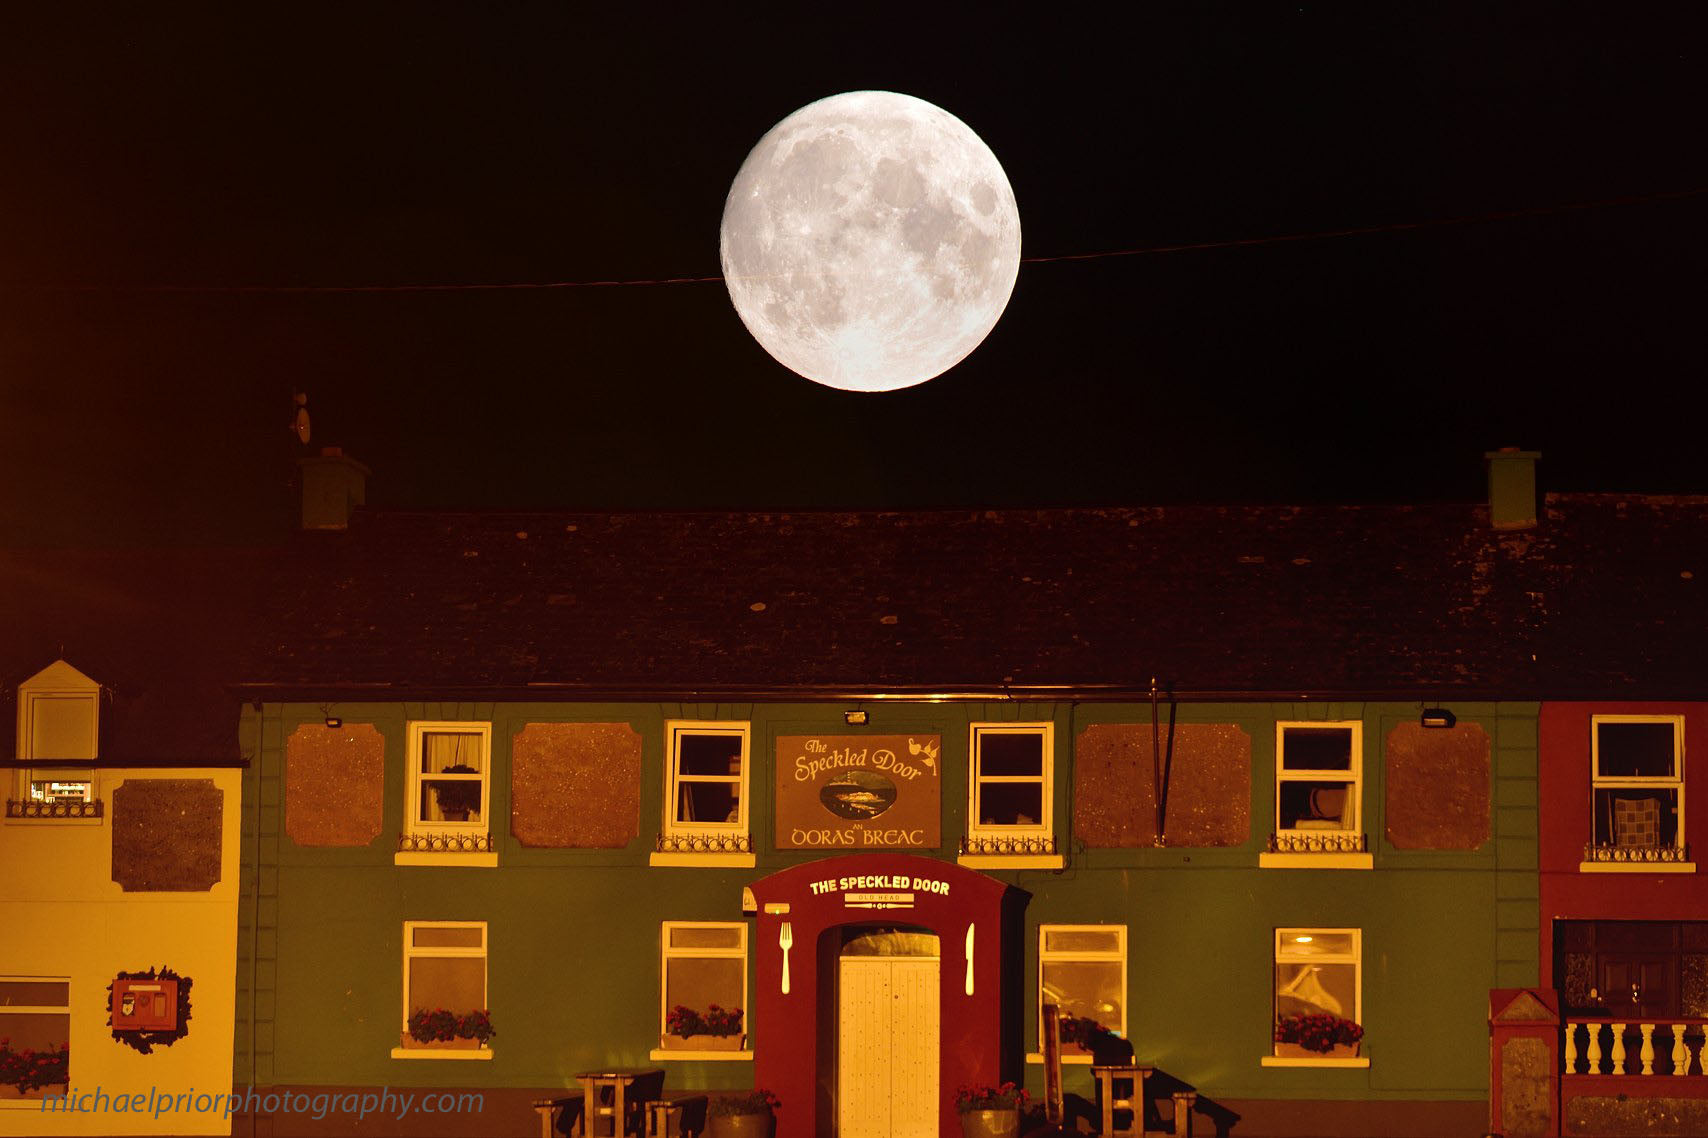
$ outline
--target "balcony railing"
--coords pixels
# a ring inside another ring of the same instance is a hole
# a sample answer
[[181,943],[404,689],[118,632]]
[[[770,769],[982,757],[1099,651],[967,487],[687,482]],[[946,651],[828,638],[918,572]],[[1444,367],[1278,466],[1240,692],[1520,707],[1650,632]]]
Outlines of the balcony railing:
[[697,833],[671,834],[661,833],[655,841],[655,853],[751,853],[753,848],[748,834],[717,834]]
[[1053,836],[1032,837],[970,836],[962,837],[959,849],[960,855],[1049,855],[1057,852]]
[[1319,853],[1367,853],[1366,834],[1346,831],[1296,831],[1270,834],[1267,852],[1292,854]]
[[1623,846],[1593,843],[1585,844],[1583,855],[1584,862],[1627,863],[1683,863],[1689,861],[1688,845],[1666,846]]
[[1676,1017],[1567,1019],[1562,1057],[1563,1074],[1633,1076],[1704,1074],[1704,1032],[1708,1019]]
[[6,817],[17,819],[45,819],[102,818],[104,813],[102,800],[57,799],[53,801],[25,800],[21,801],[8,799],[6,803]]
[[489,853],[495,849],[490,833],[406,833],[399,835],[398,853]]

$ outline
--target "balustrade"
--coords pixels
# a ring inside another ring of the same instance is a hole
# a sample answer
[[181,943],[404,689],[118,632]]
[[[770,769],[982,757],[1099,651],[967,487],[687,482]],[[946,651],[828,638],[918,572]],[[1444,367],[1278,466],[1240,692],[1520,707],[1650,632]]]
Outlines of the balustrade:
[[[1708,1074],[1708,1053],[1704,1033],[1708,1026],[1708,1019],[1688,1018],[1570,1019],[1566,1024],[1562,1060],[1564,1074],[1631,1076],[1678,1076]],[[1628,1063],[1626,1032],[1641,1038],[1635,1061]],[[1629,1070],[1640,1063],[1640,1070]],[[1656,1036],[1663,1038],[1657,1046]]]

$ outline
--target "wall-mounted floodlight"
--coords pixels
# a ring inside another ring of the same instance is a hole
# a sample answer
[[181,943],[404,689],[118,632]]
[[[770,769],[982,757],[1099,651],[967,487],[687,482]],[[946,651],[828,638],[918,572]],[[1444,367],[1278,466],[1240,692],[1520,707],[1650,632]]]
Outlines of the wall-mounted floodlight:
[[1452,728],[1456,723],[1456,716],[1450,710],[1442,708],[1427,708],[1422,711],[1420,719],[1421,726],[1425,728]]
[[844,723],[849,726],[864,726],[869,724],[869,712],[863,709],[844,710]]

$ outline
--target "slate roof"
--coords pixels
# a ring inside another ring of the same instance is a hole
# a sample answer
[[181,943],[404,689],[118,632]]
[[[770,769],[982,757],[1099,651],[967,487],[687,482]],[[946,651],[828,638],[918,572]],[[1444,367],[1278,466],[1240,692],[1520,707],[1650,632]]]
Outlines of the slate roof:
[[301,534],[279,563],[265,620],[240,675],[253,695],[397,698],[718,698],[979,692],[1114,698],[1146,691],[1153,676],[1179,697],[1699,698],[1708,633],[1708,497],[1551,495],[1539,529],[1501,533],[1488,526],[1486,505],[1201,507],[905,512],[683,513],[363,513],[344,534]]
[[237,701],[228,684],[239,672],[238,650],[258,620],[262,566],[275,552],[236,549],[24,550],[0,550],[0,760],[15,756],[18,684],[61,657],[104,687],[99,720],[99,750],[102,761],[186,765],[227,764],[240,761],[236,731]]

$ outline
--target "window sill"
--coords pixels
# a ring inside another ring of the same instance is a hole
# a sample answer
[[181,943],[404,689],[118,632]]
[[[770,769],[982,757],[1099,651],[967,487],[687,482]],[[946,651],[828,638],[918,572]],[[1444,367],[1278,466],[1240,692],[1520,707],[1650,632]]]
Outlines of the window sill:
[[1062,869],[1065,864],[1065,856],[1058,854],[962,854],[957,857],[957,865],[970,868],[1005,869]]
[[649,854],[649,866],[752,867],[756,866],[756,856],[752,853],[692,852],[655,852]]
[[712,1050],[654,1049],[649,1052],[649,1060],[657,1061],[752,1061],[754,1053],[750,1050],[734,1051]]
[[1636,862],[1586,861],[1580,863],[1579,873],[1647,874],[1652,873],[1696,873],[1696,866],[1694,862]]
[[1260,1064],[1265,1067],[1355,1068],[1369,1068],[1370,1058],[1363,1056],[1336,1058],[1326,1057],[1318,1058],[1263,1056]]
[[1258,865],[1264,868],[1324,869],[1345,870],[1373,870],[1373,855],[1369,853],[1283,853],[1260,852]]
[[497,852],[455,852],[400,852],[394,853],[394,865],[403,866],[466,867],[495,867],[499,864]]
[[[1062,1065],[1091,1065],[1094,1061],[1093,1056],[1082,1054],[1063,1054],[1060,1059]],[[1040,1052],[1027,1053],[1026,1060],[1027,1064],[1043,1064],[1044,1058]]]
[[7,825],[34,826],[101,826],[105,818],[100,815],[81,817],[62,817],[44,816],[32,817],[7,815],[3,820]]
[[494,1053],[490,1048],[462,1050],[454,1049],[407,1049],[399,1047],[391,1049],[390,1055],[391,1059],[414,1060],[492,1060]]

